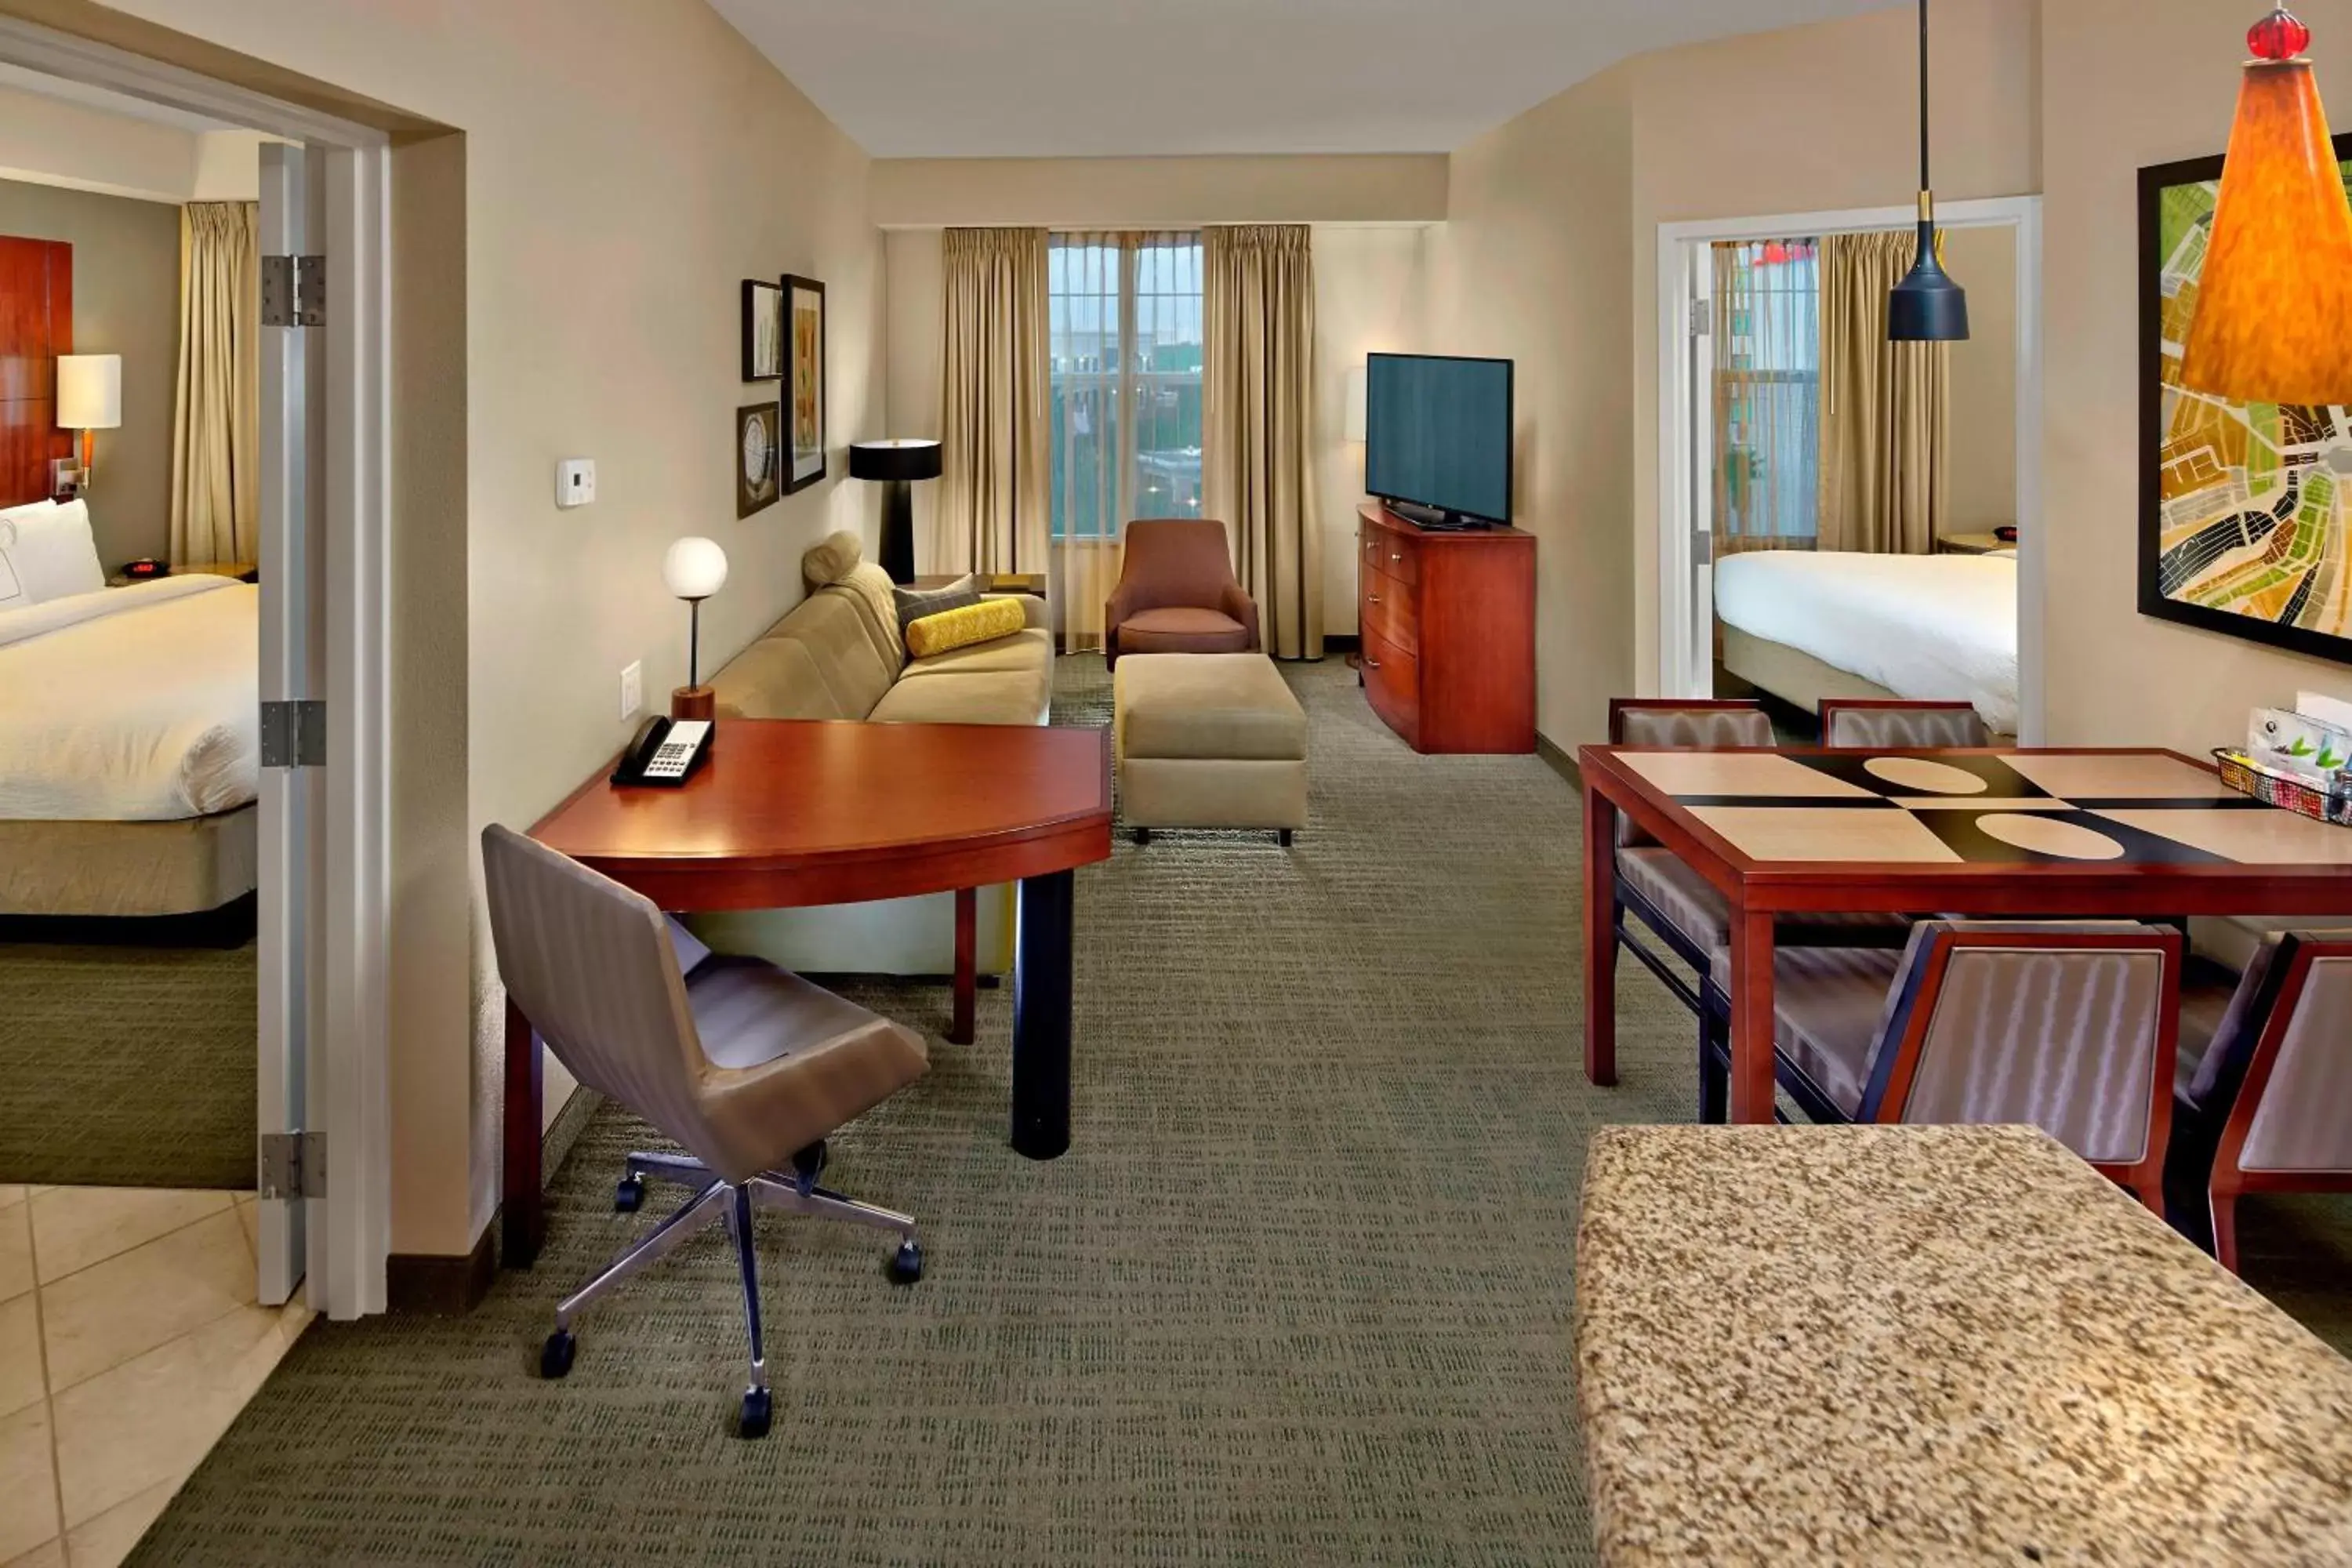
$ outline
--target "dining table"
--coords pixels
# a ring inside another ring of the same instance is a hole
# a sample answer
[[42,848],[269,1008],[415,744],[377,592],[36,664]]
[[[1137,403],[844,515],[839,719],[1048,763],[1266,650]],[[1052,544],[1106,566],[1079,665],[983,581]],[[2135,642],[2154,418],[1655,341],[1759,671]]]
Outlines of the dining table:
[[2209,763],[2166,749],[2065,747],[1889,750],[1803,747],[1701,750],[1586,745],[1578,753],[1584,806],[1585,1071],[1596,1086],[1615,1083],[1615,852],[1621,816],[1679,857],[1723,896],[1730,907],[1728,965],[1715,977],[1730,1000],[1730,1121],[1755,1124],[1774,1119],[1775,921],[1815,913],[1949,914],[1969,918],[2342,917],[2352,910],[2352,830],[2279,809],[2231,790]]

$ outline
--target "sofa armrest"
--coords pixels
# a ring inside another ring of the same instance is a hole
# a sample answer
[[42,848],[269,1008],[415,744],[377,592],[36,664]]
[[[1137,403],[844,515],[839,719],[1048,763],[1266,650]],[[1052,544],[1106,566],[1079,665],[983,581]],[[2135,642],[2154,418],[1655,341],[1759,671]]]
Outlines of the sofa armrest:
[[1224,586],[1221,604],[1216,607],[1243,626],[1247,633],[1247,647],[1249,651],[1263,651],[1258,606],[1250,595],[1235,581]]
[[1006,599],[1018,601],[1022,605],[1024,616],[1024,629],[1048,629],[1050,623],[1047,605],[1044,599],[1033,595],[1014,594],[983,594],[983,600]]

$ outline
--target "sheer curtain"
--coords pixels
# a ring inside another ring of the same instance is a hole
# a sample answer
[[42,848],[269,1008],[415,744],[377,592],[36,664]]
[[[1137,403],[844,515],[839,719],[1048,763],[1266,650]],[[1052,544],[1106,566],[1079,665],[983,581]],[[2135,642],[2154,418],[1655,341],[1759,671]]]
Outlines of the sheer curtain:
[[1048,256],[1049,283],[1053,552],[1064,645],[1074,650],[1102,647],[1104,606],[1120,574],[1124,523],[1133,518],[1201,516],[1202,332],[1201,237],[1192,232],[1071,232],[1053,235]]
[[198,203],[182,207],[180,340],[168,548],[173,563],[253,563],[258,559],[258,402],[259,336],[258,207],[255,203]]
[[1821,301],[1817,242],[1809,238],[1717,243],[1711,247],[1714,356],[1713,417],[1718,471],[1713,497],[1712,528],[1717,558],[1748,551],[1816,547],[1821,426]]
[[932,571],[1037,572],[1047,569],[1047,387],[1041,373],[1047,356],[1047,246],[1044,229],[947,229],[943,239],[942,465],[929,560]]
[[1916,259],[1916,238],[1907,230],[1827,237],[1822,245],[1822,429],[1820,511],[1822,549],[1889,553],[1930,553],[1948,511],[1949,344],[1887,342],[1888,295]]

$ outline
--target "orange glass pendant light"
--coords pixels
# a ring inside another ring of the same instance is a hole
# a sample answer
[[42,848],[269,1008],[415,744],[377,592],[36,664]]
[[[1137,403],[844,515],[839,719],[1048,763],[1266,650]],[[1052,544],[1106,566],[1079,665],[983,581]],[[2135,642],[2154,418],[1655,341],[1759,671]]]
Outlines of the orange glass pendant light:
[[2181,372],[2183,386],[2235,401],[2315,405],[2352,404],[2352,212],[2310,59],[2301,53],[2311,38],[2308,28],[2282,5],[2251,29],[2244,76]]

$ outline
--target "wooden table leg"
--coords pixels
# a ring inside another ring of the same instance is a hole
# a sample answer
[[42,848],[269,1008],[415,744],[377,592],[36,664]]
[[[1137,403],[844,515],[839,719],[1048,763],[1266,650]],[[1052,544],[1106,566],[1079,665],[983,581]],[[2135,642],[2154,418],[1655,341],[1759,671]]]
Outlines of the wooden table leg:
[[543,1241],[545,1224],[542,1161],[542,1050],[532,1026],[510,997],[506,1005],[502,1207],[502,1261],[507,1268],[528,1268],[535,1260]]
[[976,889],[961,889],[954,892],[954,953],[953,1015],[947,1039],[956,1045],[971,1045],[975,1038],[976,978]]
[[1066,870],[1025,879],[1020,884],[1014,976],[1012,1113],[1012,1146],[1019,1152],[1037,1161],[1056,1158],[1068,1149],[1074,959],[1074,875]]
[[1589,1081],[1603,1088],[1616,1084],[1614,1026],[1615,1011],[1614,861],[1618,811],[1609,799],[1588,783],[1583,791],[1584,852],[1585,1016],[1585,1069]]
[[1735,910],[1733,918],[1729,1121],[1733,1123],[1771,1123],[1774,1119],[1775,919],[1771,912]]

